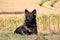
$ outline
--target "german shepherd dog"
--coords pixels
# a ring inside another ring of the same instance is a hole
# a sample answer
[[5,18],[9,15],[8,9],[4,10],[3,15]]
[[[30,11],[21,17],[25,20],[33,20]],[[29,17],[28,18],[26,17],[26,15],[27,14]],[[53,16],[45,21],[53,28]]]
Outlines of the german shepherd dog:
[[37,30],[36,19],[36,9],[35,9],[31,12],[29,12],[26,8],[25,11],[25,21],[23,25],[18,27],[14,32],[15,33],[23,35],[26,34],[26,35],[37,34]]

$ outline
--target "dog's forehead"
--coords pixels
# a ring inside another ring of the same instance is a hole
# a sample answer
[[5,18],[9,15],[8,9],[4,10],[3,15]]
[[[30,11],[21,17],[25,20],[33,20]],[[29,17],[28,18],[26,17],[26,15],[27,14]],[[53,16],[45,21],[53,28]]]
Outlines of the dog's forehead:
[[35,13],[30,12],[29,15],[33,15]]

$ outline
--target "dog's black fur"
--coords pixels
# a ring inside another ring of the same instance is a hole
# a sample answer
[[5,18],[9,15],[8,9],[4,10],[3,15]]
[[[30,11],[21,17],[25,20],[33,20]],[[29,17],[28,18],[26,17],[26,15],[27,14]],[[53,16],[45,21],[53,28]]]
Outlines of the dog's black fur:
[[24,22],[23,26],[18,27],[14,32],[15,33],[23,35],[26,34],[26,35],[37,34],[37,30],[36,19],[36,9],[35,9],[31,12],[29,12],[26,8],[25,10],[25,24]]

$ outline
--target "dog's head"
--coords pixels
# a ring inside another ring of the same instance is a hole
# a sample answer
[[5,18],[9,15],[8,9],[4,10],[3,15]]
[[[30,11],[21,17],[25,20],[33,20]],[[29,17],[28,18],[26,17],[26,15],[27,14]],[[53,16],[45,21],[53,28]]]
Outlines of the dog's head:
[[26,8],[25,10],[25,16],[27,21],[31,21],[36,18],[36,9],[35,9],[31,12],[29,12]]

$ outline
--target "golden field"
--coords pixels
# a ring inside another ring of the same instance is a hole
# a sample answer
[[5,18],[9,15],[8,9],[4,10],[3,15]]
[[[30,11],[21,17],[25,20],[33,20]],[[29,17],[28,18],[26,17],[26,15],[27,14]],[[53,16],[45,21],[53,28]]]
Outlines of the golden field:
[[[39,32],[60,32],[60,15],[58,14],[47,14],[49,15],[41,14],[37,14],[36,18],[37,22],[36,20],[37,24],[38,33]],[[3,30],[8,30],[6,29],[14,31],[16,28],[16,27],[20,26],[24,24],[25,17],[24,14],[0,14],[0,29]]]
[[[59,34],[60,30],[60,18],[59,20],[60,16],[59,14],[48,14],[50,15],[38,14],[37,13],[36,18],[37,22],[36,20],[37,23],[38,35],[32,35],[28,36],[26,35],[22,36],[18,34],[14,34],[14,30],[18,27],[22,25],[23,25],[25,18],[24,14],[0,14],[0,40],[57,40],[58,39],[59,40],[60,38],[60,32]],[[53,38],[52,39],[52,37],[53,37]]]

